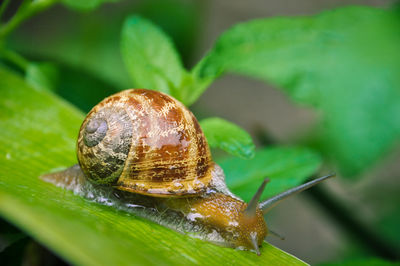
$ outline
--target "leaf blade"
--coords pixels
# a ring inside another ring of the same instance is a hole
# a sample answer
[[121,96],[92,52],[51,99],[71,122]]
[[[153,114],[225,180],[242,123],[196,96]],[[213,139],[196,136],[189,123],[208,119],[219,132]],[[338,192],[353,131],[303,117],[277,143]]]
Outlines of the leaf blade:
[[187,74],[182,65],[181,61],[173,44],[171,39],[158,27],[148,20],[138,16],[130,16],[125,21],[121,35],[121,52],[126,66],[136,86],[149,89],[161,91],[172,96],[185,103],[179,91],[182,83]]
[[75,154],[75,141],[83,115],[77,109],[48,92],[35,90],[26,85],[22,79],[0,68],[0,128],[5,129],[0,131],[0,214],[4,217],[20,227],[72,263],[83,265],[105,265],[116,264],[121,265],[144,264],[179,265],[201,263],[218,263],[226,266],[231,261],[252,265],[279,262],[292,265],[302,265],[302,262],[268,244],[263,245],[263,255],[259,257],[252,253],[223,248],[179,234],[141,218],[103,205],[96,204],[62,189],[40,180],[38,176],[58,167],[68,166],[76,163]]
[[400,21],[397,12],[366,7],[349,7],[324,12],[310,17],[260,19],[237,25],[222,35],[204,63],[201,71],[204,78],[214,79],[226,71],[247,75],[271,82],[281,88],[298,104],[312,106],[323,113],[323,122],[317,127],[319,148],[339,165],[342,173],[348,176],[358,175],[387,153],[398,141],[400,134],[400,120],[398,114],[400,110],[400,94],[397,88],[400,83],[400,57],[397,51],[400,40]]
[[211,148],[220,148],[233,155],[238,156],[245,159],[249,159],[253,157],[255,152],[255,146],[250,135],[244,130],[238,126],[226,120],[216,117],[210,117],[212,118],[207,118],[200,121],[201,126]]
[[270,147],[257,150],[253,159],[245,160],[234,157],[222,159],[217,162],[224,170],[226,177],[226,182],[229,188],[236,194],[248,202],[264,179],[267,177],[271,180],[268,184],[263,194],[264,199],[270,197],[293,187],[299,185],[305,181],[316,172],[321,165],[322,160],[318,154],[311,150],[303,147]]

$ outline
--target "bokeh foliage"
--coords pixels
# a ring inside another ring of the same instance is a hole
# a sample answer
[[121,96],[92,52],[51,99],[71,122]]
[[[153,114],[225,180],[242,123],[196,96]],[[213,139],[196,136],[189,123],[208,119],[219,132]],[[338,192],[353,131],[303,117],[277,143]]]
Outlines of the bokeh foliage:
[[[313,16],[260,19],[239,24],[226,31],[205,56],[191,69],[187,69],[188,47],[193,47],[200,4],[184,4],[177,0],[160,1],[154,0],[140,6],[129,6],[114,19],[108,19],[109,13],[100,11],[90,18],[86,15],[105,3],[111,7],[114,1],[43,0],[24,2],[14,16],[0,28],[0,129],[0,149],[4,155],[0,160],[0,214],[72,263],[85,264],[115,262],[132,262],[134,257],[141,263],[204,263],[217,254],[222,263],[230,260],[247,264],[268,263],[301,263],[294,258],[269,245],[265,245],[262,258],[256,258],[253,254],[224,249],[182,236],[140,218],[92,203],[40,181],[37,176],[56,167],[66,167],[77,162],[74,154],[75,140],[83,114],[58,96],[68,100],[85,112],[103,98],[122,89],[140,87],[160,90],[173,96],[189,106],[195,102],[215,79],[228,72],[254,77],[275,85],[297,104],[310,107],[319,113],[320,121],[306,140],[294,147],[278,146],[256,149],[250,135],[238,126],[221,118],[206,118],[200,122],[211,147],[223,149],[229,156],[217,160],[227,173],[227,184],[236,193],[248,201],[264,177],[269,176],[272,180],[263,196],[270,196],[301,183],[318,171],[322,160],[332,168],[335,164],[343,178],[360,176],[387,155],[398,143],[400,128],[400,99],[399,91],[400,63],[398,49],[400,42],[400,16],[397,11],[365,7],[349,7],[326,11]],[[74,31],[66,34],[68,27],[56,21],[57,31],[46,37],[32,39],[35,31],[4,38],[23,20],[57,3],[85,13],[76,13],[70,22]],[[399,214],[377,218],[383,225],[381,230],[395,244],[399,240],[391,234],[398,231]],[[174,245],[179,249],[179,254],[169,255]],[[115,251],[110,258],[102,250]],[[154,4],[161,7],[159,11],[150,7]],[[74,235],[70,233],[73,227],[79,228]],[[137,235],[131,232],[145,230]]]

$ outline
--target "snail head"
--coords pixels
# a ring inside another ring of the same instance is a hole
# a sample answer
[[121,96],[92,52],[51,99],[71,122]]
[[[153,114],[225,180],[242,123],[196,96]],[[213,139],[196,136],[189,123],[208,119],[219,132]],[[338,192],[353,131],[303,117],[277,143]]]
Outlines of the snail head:
[[[260,254],[259,247],[262,243],[268,232],[263,215],[265,214],[280,202],[288,197],[298,193],[324,181],[329,178],[335,176],[335,174],[325,175],[288,190],[259,203],[259,201],[266,185],[270,181],[267,177],[261,185],[247,206],[238,218],[238,227],[239,237],[236,246],[244,246],[245,248],[255,250],[258,256]],[[277,233],[270,232],[275,235]]]

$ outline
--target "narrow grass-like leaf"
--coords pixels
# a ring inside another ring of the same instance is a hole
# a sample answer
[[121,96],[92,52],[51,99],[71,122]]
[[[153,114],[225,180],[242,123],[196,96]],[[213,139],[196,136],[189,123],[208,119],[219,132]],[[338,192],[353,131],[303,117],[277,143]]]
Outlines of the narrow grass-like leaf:
[[310,149],[298,147],[270,147],[256,151],[254,159],[246,160],[233,157],[217,161],[224,170],[226,177],[226,182],[233,192],[241,197],[246,201],[250,200],[263,180],[267,177],[271,180],[268,184],[263,194],[263,199],[270,197],[302,183],[317,171],[321,164],[321,160],[320,156]]
[[219,247],[209,243],[182,235],[149,221],[104,205],[97,204],[39,179],[39,175],[48,172],[54,168],[65,167],[76,163],[75,144],[79,128],[83,118],[83,114],[59,98],[45,91],[37,91],[26,85],[24,80],[0,68],[0,215],[20,228],[56,252],[72,264],[83,265],[191,265],[195,264],[208,265],[212,264],[225,265],[239,264],[244,265],[300,265],[304,263],[267,243],[263,245],[261,256],[256,256],[254,253]]
[[299,103],[312,106],[322,111],[323,119],[319,129],[319,148],[336,161],[344,174],[350,176],[358,174],[370,166],[385,154],[397,143],[400,136],[400,55],[399,51],[400,41],[400,17],[398,12],[367,7],[348,7],[329,11],[310,17],[277,18],[259,19],[237,25],[222,35],[202,65],[201,72],[204,78],[212,79],[227,71],[248,75],[265,80],[281,87],[292,98]]
[[37,89],[51,90],[55,90],[55,86],[56,86],[59,74],[58,70],[54,64],[48,63],[31,63],[27,66],[26,73],[26,79],[27,83]]
[[222,149],[231,154],[243,158],[248,159],[253,157],[255,152],[255,146],[252,140],[250,135],[244,130],[238,126],[230,122],[220,118],[216,117],[202,119],[200,123],[208,142],[210,147]]

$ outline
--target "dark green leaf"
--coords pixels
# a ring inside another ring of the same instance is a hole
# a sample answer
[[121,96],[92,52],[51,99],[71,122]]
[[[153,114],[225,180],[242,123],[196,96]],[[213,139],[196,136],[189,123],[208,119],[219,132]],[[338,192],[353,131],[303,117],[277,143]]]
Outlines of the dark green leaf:
[[41,89],[54,90],[57,83],[59,74],[58,70],[54,64],[48,63],[31,63],[27,66],[26,73],[26,82],[37,89]]
[[319,128],[319,139],[322,149],[338,163],[343,173],[350,176],[360,173],[389,151],[400,137],[400,52],[400,15],[394,11],[365,7],[349,7],[324,12],[316,16],[304,17],[262,19],[240,24],[229,30],[219,39],[203,65],[201,72],[205,78],[212,79],[224,72],[229,71],[256,77],[278,85],[293,99],[299,103],[312,106],[322,111],[323,120]]
[[[43,16],[38,20],[32,20],[20,27],[8,40],[8,46],[29,58],[57,62],[57,65],[67,66],[78,71],[84,71],[89,74],[117,89],[126,89],[134,87],[122,60],[120,51],[121,29],[125,17],[130,10],[134,10],[161,27],[172,38],[182,54],[182,59],[188,61],[193,51],[193,47],[196,42],[198,34],[197,28],[200,20],[199,5],[203,5],[203,3],[174,0],[149,0],[138,3],[134,1],[127,1],[123,4],[109,5],[113,12],[104,12],[104,7],[90,13],[90,18],[86,12],[65,12],[57,9],[50,12],[51,16]],[[53,18],[62,12],[62,20]],[[36,27],[40,28],[40,32],[31,30]],[[92,92],[92,88],[86,88],[87,92]],[[42,27],[48,24],[53,27]]]
[[182,235],[149,221],[115,209],[111,207],[94,203],[72,193],[40,180],[38,176],[55,168],[65,167],[76,163],[75,147],[77,134],[83,118],[82,113],[57,97],[45,91],[38,91],[28,87],[22,79],[0,68],[0,134],[0,214],[73,264],[84,265],[130,265],[134,264],[149,265],[168,265],[209,264],[230,265],[234,262],[244,265],[273,265],[280,264],[291,265],[302,264],[301,261],[265,243],[260,257],[254,253],[219,247],[209,243]]
[[257,190],[259,186],[266,177],[271,179],[266,188],[263,194],[263,199],[270,197],[302,183],[313,175],[317,171],[321,164],[321,159],[316,153],[309,149],[297,147],[289,147],[285,148],[281,147],[271,147],[261,150],[257,150],[254,159],[246,160],[234,157],[218,161],[219,164],[224,170],[228,187],[236,194],[243,198],[245,201],[249,201]]
[[139,5],[134,2],[135,11],[142,16],[150,20],[155,24],[160,26],[163,30],[174,42],[178,51],[181,56],[184,65],[189,63],[190,65],[194,50],[197,46],[198,40],[200,36],[199,32],[203,25],[203,21],[202,18],[205,10],[203,7],[208,4],[204,2],[194,1],[168,0],[148,0],[144,1],[141,1]]
[[0,260],[2,263],[2,265],[22,265],[22,261],[24,254],[26,250],[26,247],[30,239],[25,236],[24,237],[17,239],[0,252]]
[[182,65],[181,61],[171,40],[162,30],[151,22],[138,16],[132,16],[127,18],[122,29],[121,44],[121,49],[122,55],[128,70],[136,86],[142,88],[157,90],[171,95],[186,104],[186,101],[182,97],[181,89],[186,83],[191,84],[191,76],[185,70]]
[[20,240],[21,239],[26,237],[26,235],[17,228],[11,224],[0,218],[0,253],[4,251],[7,247]]
[[106,82],[98,75],[93,75],[93,73],[85,70],[79,69],[62,64],[57,64],[61,74],[63,75],[60,75],[58,85],[54,92],[79,108],[86,113],[90,111],[95,105],[105,98],[117,92],[117,90],[110,84]]
[[[111,16],[109,12],[103,13],[99,11],[90,14],[90,19],[87,19],[87,14],[72,12],[67,13],[63,12],[63,19],[69,22],[64,24],[61,20],[54,20],[52,16],[46,17],[45,15],[41,21],[31,21],[29,27],[22,26],[20,30],[10,36],[10,46],[20,53],[29,57],[41,60],[56,62],[58,66],[74,68],[76,72],[83,71],[110,85],[114,88],[123,89],[131,88],[132,84],[120,55],[120,33],[121,25],[123,21],[121,12]],[[42,27],[43,24],[51,24],[52,22],[58,31],[50,30],[54,27]],[[32,31],[30,27],[41,27],[40,32],[36,31]],[[92,92],[94,88],[86,88],[87,92]]]
[[322,266],[391,266],[400,265],[400,263],[398,262],[394,262],[386,261],[382,259],[378,258],[358,258],[360,259],[356,259],[346,260],[341,262],[331,263],[324,263],[320,265]]
[[200,124],[208,141],[208,144],[213,148],[220,148],[233,155],[248,159],[253,157],[255,152],[255,147],[250,135],[244,130],[238,126],[230,122],[217,117],[207,118],[200,121]]

